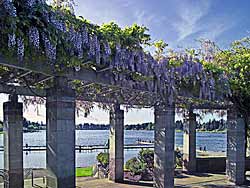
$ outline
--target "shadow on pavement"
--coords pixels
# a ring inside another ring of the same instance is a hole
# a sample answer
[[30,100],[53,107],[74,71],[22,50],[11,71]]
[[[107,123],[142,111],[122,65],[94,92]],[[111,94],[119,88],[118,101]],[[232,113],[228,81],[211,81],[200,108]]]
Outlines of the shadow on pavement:
[[145,187],[145,186],[148,187],[153,187],[154,186],[153,183],[147,182],[134,182],[126,180],[124,180],[123,184],[133,185]]

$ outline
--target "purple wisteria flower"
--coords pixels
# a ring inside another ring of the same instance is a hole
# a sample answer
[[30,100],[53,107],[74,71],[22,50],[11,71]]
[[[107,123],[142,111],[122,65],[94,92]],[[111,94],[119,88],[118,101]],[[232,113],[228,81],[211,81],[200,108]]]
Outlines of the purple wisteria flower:
[[12,0],[4,0],[3,2],[3,6],[8,14],[13,17],[16,17],[17,15],[16,8],[13,3]]
[[103,49],[102,56],[104,65],[105,64],[109,64],[110,63],[109,58],[111,55],[111,49],[108,42],[106,41],[104,41],[103,44]]
[[122,44],[118,43],[116,45],[116,51],[115,55],[114,64],[115,68],[119,68],[120,67],[121,53],[121,45]]
[[95,37],[95,41],[94,39],[95,46],[95,50],[96,60],[96,64],[100,65],[98,64],[100,64],[101,56],[100,43],[96,35]]
[[10,48],[10,49],[14,47],[15,47],[16,43],[16,37],[15,33],[11,33],[13,34],[8,34],[8,48]]
[[52,44],[50,40],[48,38],[45,33],[42,33],[42,37],[44,44],[45,49],[45,53],[48,59],[52,61],[56,60],[56,46]]
[[24,48],[24,42],[23,38],[19,38],[21,37],[17,38],[17,56],[19,61],[23,61],[24,55],[24,50],[25,46]]
[[130,52],[129,54],[128,63],[128,69],[133,72],[135,71],[134,60],[135,56],[134,52]]
[[29,30],[29,43],[34,47],[37,49],[39,49],[40,43],[39,32],[37,28],[35,27],[31,27]]
[[59,30],[64,33],[66,32],[66,25],[62,20],[58,20],[53,17],[50,18],[50,23],[58,30]]
[[88,33],[86,27],[87,26],[83,26],[81,30],[82,40],[83,47],[88,48],[89,44],[89,38]]
[[31,8],[38,2],[35,0],[27,0],[26,3],[26,5],[30,8]]
[[89,38],[89,49],[88,54],[90,58],[93,58],[95,55],[95,46],[96,48],[95,43],[94,39],[95,41],[95,36],[91,37],[90,35]]
[[104,47],[104,51],[106,56],[110,56],[112,54],[110,46],[108,42],[106,41],[103,43]]
[[74,34],[74,39],[73,44],[77,54],[78,58],[81,59],[83,58],[83,54],[82,41],[82,37],[81,33],[78,33],[78,32]]

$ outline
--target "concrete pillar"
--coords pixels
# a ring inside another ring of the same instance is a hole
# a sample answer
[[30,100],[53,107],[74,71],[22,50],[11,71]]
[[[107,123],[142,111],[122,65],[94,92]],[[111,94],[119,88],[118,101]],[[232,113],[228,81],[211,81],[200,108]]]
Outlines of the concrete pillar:
[[242,117],[238,116],[237,112],[233,109],[232,109],[228,111],[228,117],[227,138],[227,168],[226,170],[229,180],[233,182],[237,185],[241,185],[244,184],[245,180],[245,129],[245,125],[244,121]]
[[124,115],[124,111],[120,110],[120,106],[116,104],[110,112],[110,136],[109,163],[109,171],[110,169],[109,175],[109,179],[115,182],[123,182],[124,178],[124,168],[123,170],[124,162]]
[[46,139],[47,142],[46,145],[47,150],[46,155],[47,162],[46,163],[48,172],[47,183],[47,187],[60,188],[75,188],[75,92],[69,87],[66,79],[62,78],[55,78],[53,87],[47,90],[46,113],[47,132]]
[[8,172],[9,176],[9,184],[4,187],[11,188],[23,188],[24,186],[23,175],[23,105],[22,103],[18,103],[18,96],[16,95],[11,95],[9,101],[4,103],[3,105],[4,121],[4,167],[7,172]]
[[196,115],[192,112],[194,111],[190,110],[186,121],[184,124],[183,146],[183,170],[187,171],[191,173],[196,172]]
[[173,188],[174,186],[174,161],[175,153],[174,155],[175,127],[175,108],[172,106],[156,106],[155,109],[155,144],[154,167],[154,175],[155,187],[158,188]]

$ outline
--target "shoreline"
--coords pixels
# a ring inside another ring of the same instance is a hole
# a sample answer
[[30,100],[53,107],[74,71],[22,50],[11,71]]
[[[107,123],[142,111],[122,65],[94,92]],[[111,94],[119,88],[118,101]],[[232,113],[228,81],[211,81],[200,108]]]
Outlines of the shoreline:
[[[228,131],[226,130],[215,130],[211,131],[203,130],[196,130],[196,132],[203,133],[213,133],[224,134]],[[77,129],[75,130],[91,131],[108,131],[108,129]],[[42,131],[46,131],[46,129],[41,129],[43,130],[26,131],[23,131],[23,133],[33,133]],[[153,130],[129,130],[125,129],[125,131],[155,131]],[[182,130],[175,130],[176,133],[180,133],[184,131]],[[0,134],[3,134],[3,131],[0,131]]]

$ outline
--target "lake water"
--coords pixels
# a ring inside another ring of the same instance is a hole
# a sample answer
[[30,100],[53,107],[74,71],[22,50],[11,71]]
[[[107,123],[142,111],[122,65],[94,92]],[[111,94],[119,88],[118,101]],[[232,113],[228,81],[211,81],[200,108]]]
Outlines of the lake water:
[[[227,141],[226,134],[222,133],[215,133],[197,132],[197,149],[206,146],[207,150],[217,152],[226,151],[226,145]],[[107,142],[109,135],[109,130],[76,130],[76,145],[103,145]],[[40,152],[24,152],[24,168],[46,168],[46,155],[45,151]],[[154,131],[145,131],[125,130],[125,144],[134,144],[138,139],[145,140],[154,140]],[[46,131],[39,131],[41,132],[28,133],[24,133],[24,145],[27,144],[30,146],[46,146]],[[96,160],[96,156],[101,150],[99,151],[79,153],[77,150],[76,155],[76,167],[82,167],[89,166],[95,164]],[[183,132],[176,132],[175,143],[177,147],[182,147],[183,143]],[[138,154],[139,150],[132,149],[134,150],[125,150],[125,161]],[[3,157],[3,152],[0,152],[0,169],[2,169],[4,164]],[[0,146],[3,146],[3,135],[0,135]]]

